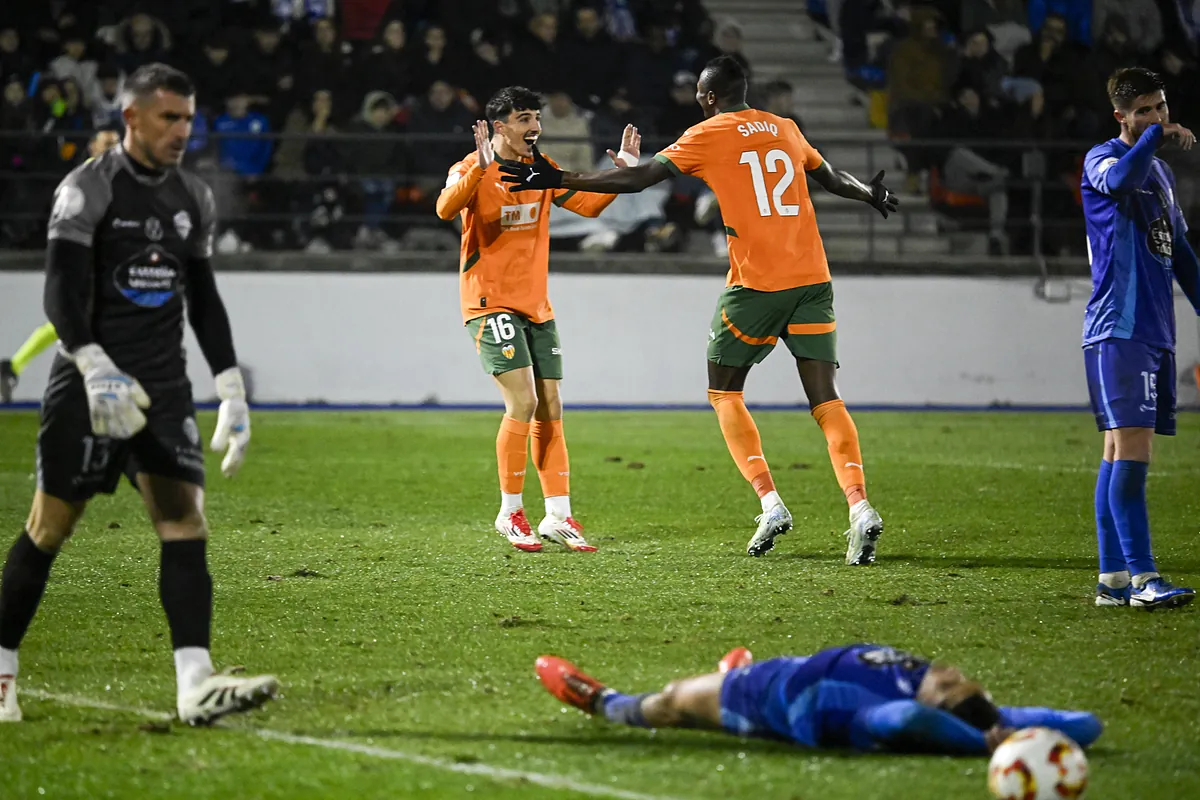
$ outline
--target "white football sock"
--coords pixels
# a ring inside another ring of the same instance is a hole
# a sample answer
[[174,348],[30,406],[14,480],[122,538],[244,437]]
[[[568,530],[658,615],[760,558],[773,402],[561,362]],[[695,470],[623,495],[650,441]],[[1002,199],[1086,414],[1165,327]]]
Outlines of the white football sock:
[[777,491],[772,490],[764,495],[760,498],[762,511],[766,513],[776,506],[782,504],[781,498]]
[[861,513],[862,510],[869,506],[868,501],[864,499],[857,502],[850,509],[850,515],[852,520],[856,514]]
[[1116,589],[1124,589],[1130,585],[1130,574],[1127,570],[1118,572],[1102,573],[1099,574],[1099,583],[1109,588]]
[[1147,572],[1131,576],[1134,589],[1139,590],[1150,580],[1161,577],[1158,572]]
[[546,515],[559,519],[564,520],[571,517],[570,497],[568,495],[545,497],[545,505]]
[[18,673],[18,654],[16,650],[11,650],[4,648],[0,648],[0,675],[11,675],[16,677]]
[[198,647],[184,647],[173,651],[177,677],[178,694],[182,695],[197,686],[208,677],[213,674],[213,669],[209,649]]
[[523,494],[519,493],[511,494],[502,492],[501,514],[507,516],[523,508]]

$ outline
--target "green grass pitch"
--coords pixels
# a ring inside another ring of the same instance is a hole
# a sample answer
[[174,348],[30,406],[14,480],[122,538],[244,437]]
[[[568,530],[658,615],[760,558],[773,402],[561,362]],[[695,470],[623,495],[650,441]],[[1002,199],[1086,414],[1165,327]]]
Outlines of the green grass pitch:
[[[728,648],[746,644],[760,659],[859,640],[880,641],[956,662],[991,688],[998,701],[1093,709],[1108,727],[1091,756],[1093,798],[1200,796],[1200,614],[1197,606],[1156,614],[1092,607],[1095,574],[1092,494],[1100,441],[1087,414],[857,414],[873,500],[888,522],[876,566],[857,569],[842,566],[845,509],[817,428],[805,412],[757,414],[767,454],[797,527],[761,560],[743,555],[758,506],[724,449],[715,420],[704,412],[567,413],[575,508],[599,553],[518,553],[491,530],[497,502],[493,444],[498,414],[444,412],[310,413],[258,413],[244,473],[227,483],[210,460],[211,567],[216,581],[215,660],[277,674],[286,688],[279,702],[217,730],[194,730],[154,721],[135,709],[169,712],[174,706],[174,680],[165,623],[157,598],[157,543],[131,489],[97,500],[56,566],[46,599],[21,651],[24,724],[0,727],[0,798],[394,798],[400,797],[661,798],[985,798],[985,760],[805,752],[782,744],[695,732],[624,730],[564,709],[535,682],[532,664],[539,653],[561,653],[622,690],[647,692],[678,676],[708,671]],[[1164,572],[1181,583],[1200,584],[1200,416],[1185,413],[1178,438],[1160,439],[1148,491],[1157,553]],[[20,531],[33,489],[34,413],[0,413],[0,526],[6,543]],[[536,525],[541,499],[532,474],[525,493]]]

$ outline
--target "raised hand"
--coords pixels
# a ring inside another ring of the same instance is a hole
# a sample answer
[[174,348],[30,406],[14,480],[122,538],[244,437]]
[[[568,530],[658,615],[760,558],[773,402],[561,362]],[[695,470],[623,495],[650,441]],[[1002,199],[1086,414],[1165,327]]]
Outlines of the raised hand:
[[640,159],[641,136],[637,128],[631,124],[625,127],[622,138],[620,153],[615,153],[610,149],[606,152],[616,167],[620,168],[637,166]]
[[484,120],[479,120],[474,123],[473,129],[478,159],[478,165],[481,170],[486,170],[495,160],[488,122]]
[[881,170],[868,184],[872,194],[870,205],[878,210],[886,220],[891,213],[897,212],[899,199],[882,183],[886,171]]
[[1173,139],[1181,149],[1186,151],[1191,149],[1196,142],[1196,136],[1191,130],[1182,126],[1177,123],[1163,123],[1162,126],[1164,135],[1164,139]]
[[501,182],[514,184],[512,191],[539,190],[557,189],[562,187],[563,171],[552,165],[540,152],[536,144],[532,148],[533,163],[529,164],[505,160],[500,161]]

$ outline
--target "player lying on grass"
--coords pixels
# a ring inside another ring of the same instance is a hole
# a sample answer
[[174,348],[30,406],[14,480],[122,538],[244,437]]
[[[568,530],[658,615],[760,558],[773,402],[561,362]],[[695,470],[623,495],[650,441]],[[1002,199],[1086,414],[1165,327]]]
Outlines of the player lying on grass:
[[811,656],[781,657],[753,664],[748,649],[736,648],[721,660],[718,672],[672,682],[658,692],[630,696],[609,688],[561,658],[543,655],[536,662],[537,675],[547,689],[563,702],[616,723],[649,728],[696,728],[722,730],[736,735],[780,739],[808,747],[982,756],[992,751],[1015,729],[1042,725],[1062,732],[1086,748],[1102,733],[1102,723],[1091,713],[1035,707],[997,707],[981,684],[969,679],[955,666],[931,662],[884,645],[857,644],[823,650]]
[[[46,322],[34,330],[11,358],[0,360],[0,402],[7,403],[11,401],[20,376],[29,363],[54,344],[57,339],[57,333],[52,323]],[[107,128],[96,132],[88,143],[89,160],[98,156],[120,143],[119,133],[115,129]]]
[[747,106],[747,76],[739,63],[725,55],[707,64],[698,81],[696,99],[706,117],[645,165],[588,174],[565,173],[536,154],[531,164],[507,163],[500,166],[504,181],[523,188],[562,191],[633,193],[683,173],[704,179],[718,198],[728,239],[730,264],[726,290],[720,295],[708,335],[708,396],[728,448],[743,477],[759,495],[762,512],[746,552],[757,557],[773,548],[775,538],[791,530],[792,518],[778,492],[766,460],[759,432],[744,402],[743,390],[748,374],[782,339],[796,360],[797,371],[814,418],[826,437],[832,467],[850,509],[846,564],[872,564],[884,523],[867,499],[863,461],[857,429],[836,388],[836,328],[831,277],[807,185],[808,175],[830,193],[869,204],[885,217],[897,209],[897,200],[882,183],[882,171],[868,185],[830,166],[805,139],[794,122]]
[[1146,497],[1146,481],[1155,433],[1172,437],[1176,432],[1176,337],[1173,282],[1178,282],[1194,308],[1200,313],[1200,262],[1188,242],[1185,215],[1176,200],[1174,173],[1155,153],[1163,144],[1173,141],[1183,150],[1191,150],[1197,138],[1190,130],[1170,121],[1163,81],[1157,74],[1139,67],[1115,71],[1107,87],[1121,135],[1091,149],[1085,158],[1082,194],[1094,291],[1085,310],[1083,349],[1091,405],[1104,442],[1094,497],[1100,571],[1095,601],[1098,606],[1134,606],[1148,609],[1178,607],[1194,601],[1194,589],[1174,586],[1159,574],[1152,548]]

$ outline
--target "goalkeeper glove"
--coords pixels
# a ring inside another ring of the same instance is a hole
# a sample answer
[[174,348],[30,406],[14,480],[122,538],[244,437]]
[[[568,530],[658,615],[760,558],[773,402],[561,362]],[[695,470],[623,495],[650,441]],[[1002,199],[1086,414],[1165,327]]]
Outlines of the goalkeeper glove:
[[83,345],[68,356],[82,374],[88,405],[92,430],[95,435],[121,440],[130,439],[146,426],[146,418],[143,410],[150,407],[150,398],[138,381],[119,369],[99,344]]
[[250,438],[250,421],[244,381],[240,370],[236,365],[215,376],[216,389],[220,402],[216,427],[210,446],[214,451],[227,450],[221,465],[222,472],[227,478],[233,476],[241,466]]
[[536,144],[532,148],[533,163],[527,164],[515,161],[499,160],[502,182],[510,184],[520,184],[512,186],[511,191],[516,192],[528,190],[550,190],[562,188],[563,171],[552,165],[540,152]]

